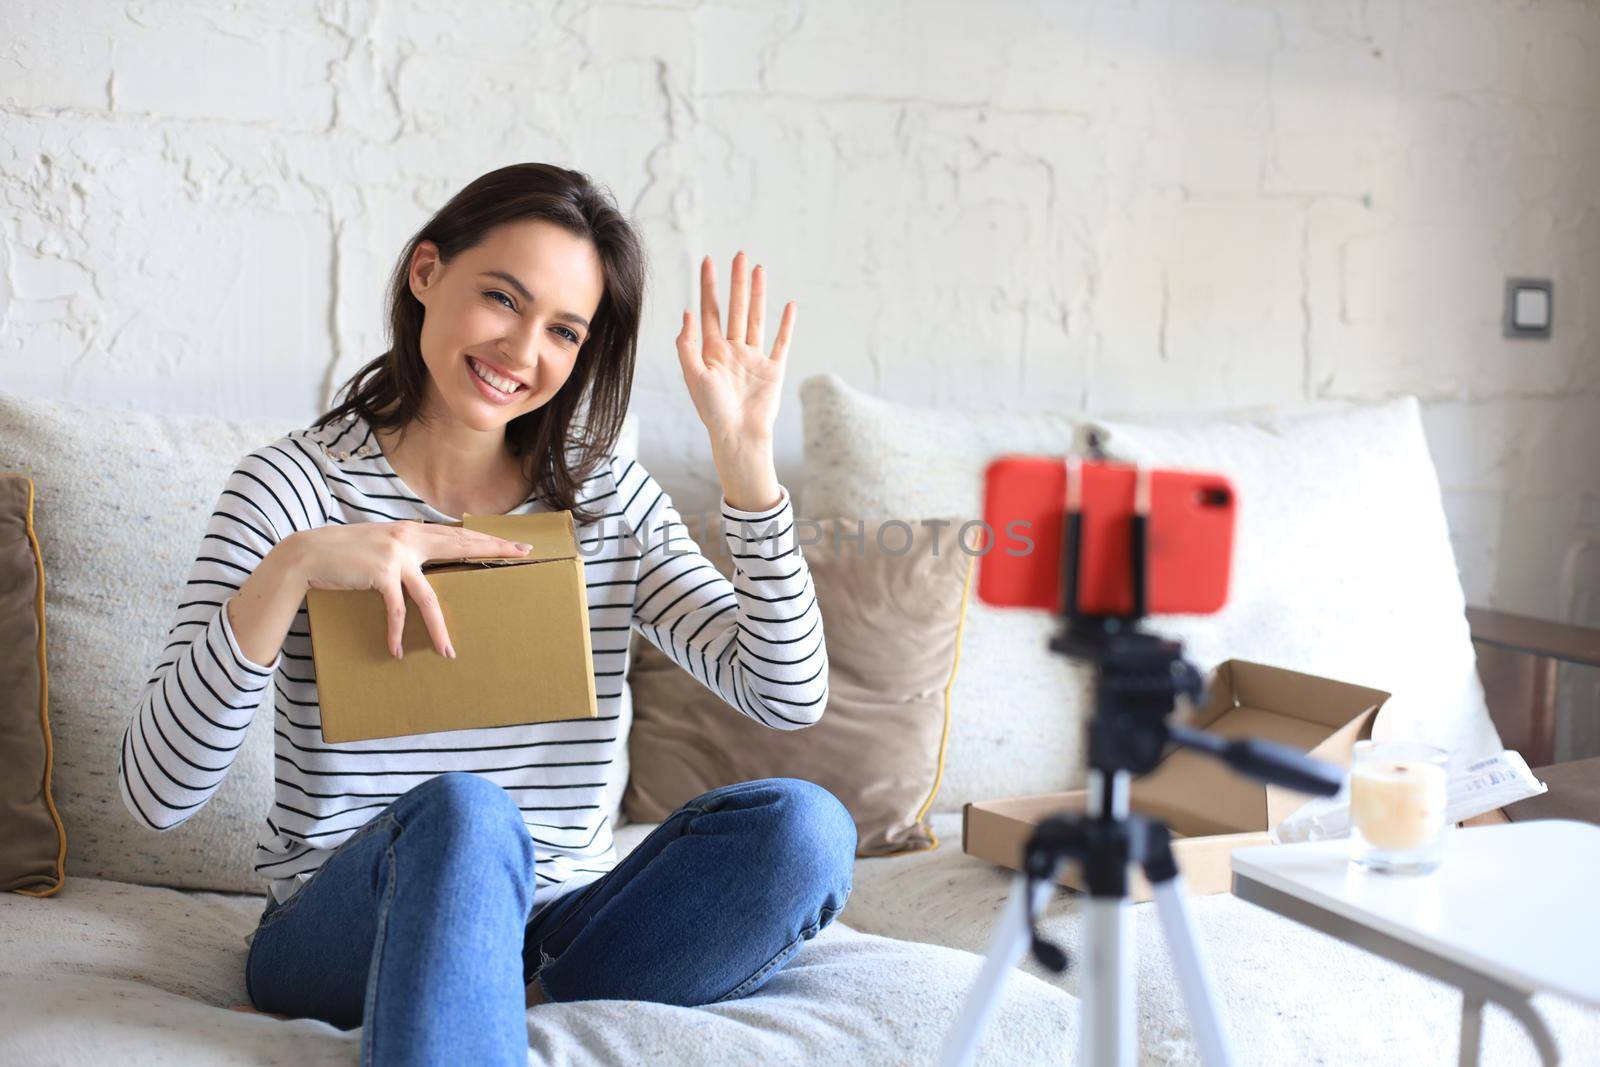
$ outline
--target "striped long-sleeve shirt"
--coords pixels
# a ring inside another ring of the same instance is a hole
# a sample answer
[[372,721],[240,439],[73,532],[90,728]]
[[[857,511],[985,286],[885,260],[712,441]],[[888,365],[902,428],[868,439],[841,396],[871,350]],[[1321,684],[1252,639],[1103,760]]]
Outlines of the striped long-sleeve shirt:
[[[778,506],[761,513],[736,510],[721,499],[721,528],[736,565],[731,582],[701,554],[668,495],[639,462],[614,455],[581,488],[578,500],[604,516],[576,529],[584,565],[599,717],[443,732],[343,743],[323,740],[305,601],[272,663],[254,663],[241,649],[224,605],[275,544],[293,532],[333,524],[401,520],[457,522],[421,499],[396,476],[366,421],[355,415],[321,427],[295,430],[242,458],[220,494],[184,586],[163,652],[124,733],[118,767],[122,800],[141,825],[161,831],[180,825],[204,805],[225,777],[267,685],[275,687],[275,790],[257,845],[255,866],[280,902],[311,877],[334,849],[406,790],[449,770],[474,772],[502,785],[517,802],[537,850],[535,909],[600,877],[616,863],[612,816],[622,791],[632,707],[626,682],[630,633],[636,630],[740,713],[773,729],[792,730],[815,724],[827,703],[828,663],[814,587],[796,537],[793,504],[785,488]],[[530,496],[512,514],[552,510]]]

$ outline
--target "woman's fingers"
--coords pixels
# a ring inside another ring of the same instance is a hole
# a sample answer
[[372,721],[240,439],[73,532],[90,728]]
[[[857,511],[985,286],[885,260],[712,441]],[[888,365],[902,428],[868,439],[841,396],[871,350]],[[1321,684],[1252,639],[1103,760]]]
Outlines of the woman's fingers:
[[435,646],[441,655],[447,658],[456,658],[448,635],[438,597],[418,565],[413,563],[406,566],[402,572],[402,582],[420,611]]
[[389,580],[378,587],[385,600],[387,616],[387,636],[390,652],[397,658],[403,658],[403,638],[406,609],[404,596],[408,593],[420,612],[433,644],[442,657],[456,658],[438,597],[420,564],[433,559],[449,560],[497,555],[518,557],[527,555],[531,547],[481,531],[474,531],[442,524],[418,524],[436,543],[435,547],[416,553],[420,558],[401,563],[398,580]]
[[749,317],[749,324],[744,341],[760,353],[763,347],[764,309],[766,286],[765,270],[758,264],[752,272]]
[[403,658],[403,630],[406,609],[400,581],[393,579],[384,581],[378,588],[385,601],[387,624],[387,639],[390,653],[397,658]]
[[[748,259],[742,250],[734,256],[726,332],[727,341],[753,346],[759,352],[764,346],[766,275],[760,264],[747,274]],[[701,281],[702,325],[707,338],[722,333],[723,327],[715,292],[714,264],[708,255],[702,260]],[[694,343],[693,322],[686,322],[678,336],[679,352],[687,370]],[[779,358],[788,348],[788,331],[792,326],[794,304],[790,303],[786,308],[778,345],[773,358]]]
[[715,285],[714,266],[710,255],[703,259],[701,275],[701,300],[702,330],[706,338],[721,336],[721,323],[719,311],[715,296]]
[[422,563],[437,560],[455,560],[488,556],[525,556],[530,549],[517,547],[517,542],[480,531],[436,523],[419,524],[424,534],[430,539],[418,552]]
[[498,553],[503,555],[516,556],[525,556],[531,550],[531,546],[518,547],[518,543],[511,540],[502,538],[479,531],[473,531],[479,535],[483,550],[472,554],[477,555],[486,555]]
[[450,532],[452,547],[456,554],[452,556],[442,556],[437,558],[468,558],[495,555],[525,556],[530,549],[517,547],[517,542],[481,531],[471,530],[458,526],[441,526],[440,528]]
[[736,343],[742,343],[747,333],[747,313],[749,298],[745,256],[742,250],[735,254],[731,271],[730,296],[727,324],[727,339]]
[[693,380],[696,375],[704,370],[704,366],[694,328],[692,313],[685,307],[683,314],[683,322],[676,340],[680,363],[686,382]]
[[798,310],[796,302],[790,301],[786,306],[772,354],[772,361],[782,363],[788,352],[791,337]]

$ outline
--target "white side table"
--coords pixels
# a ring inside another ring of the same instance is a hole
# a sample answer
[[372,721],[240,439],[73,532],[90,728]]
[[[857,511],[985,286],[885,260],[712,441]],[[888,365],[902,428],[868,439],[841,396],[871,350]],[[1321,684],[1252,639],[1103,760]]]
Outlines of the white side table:
[[1477,1064],[1484,1001],[1498,1002],[1525,1026],[1547,1066],[1559,1059],[1555,1041],[1529,999],[1534,992],[1556,992],[1591,1006],[1600,1006],[1600,926],[1594,915],[1595,886],[1600,885],[1600,826],[1565,820],[1546,820],[1449,830],[1441,867],[1428,875],[1386,875],[1362,871],[1349,864],[1347,839],[1238,849],[1231,858],[1235,895],[1369,951],[1459,987],[1463,993],[1460,1064]]

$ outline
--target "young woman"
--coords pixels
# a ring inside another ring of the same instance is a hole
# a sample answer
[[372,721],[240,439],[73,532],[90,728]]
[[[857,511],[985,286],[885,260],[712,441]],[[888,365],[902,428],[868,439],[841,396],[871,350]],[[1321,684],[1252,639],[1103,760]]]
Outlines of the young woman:
[[[701,264],[701,329],[686,310],[676,343],[684,379],[709,438],[723,493],[720,524],[736,565],[731,582],[701,555],[668,496],[641,465],[613,454],[630,391],[644,289],[640,242],[611,199],[576,171],[527,163],[488,173],[462,190],[407,244],[389,295],[390,349],[356,373],[331,412],[240,460],[212,513],[165,651],[124,736],[118,771],[125,805],[143,825],[164,831],[190,818],[220,786],[268,683],[275,688],[275,798],[255,855],[271,891],[245,960],[247,989],[256,1009],[363,1029],[363,1063],[526,1063],[528,1006],[545,1001],[628,998],[697,1006],[754,992],[842,910],[850,891],[857,832],[835,796],[807,780],[770,777],[714,789],[680,807],[618,864],[611,821],[626,775],[628,639],[635,629],[746,717],[776,730],[817,723],[829,693],[822,619],[794,530],[793,503],[775,477],[771,437],[797,308],[787,304],[770,357],[764,354],[764,271],[736,255],[725,332],[710,257]],[[585,559],[599,717],[331,744],[322,739],[304,596],[309,588],[377,589],[387,603],[390,651],[398,657],[406,610],[420,611],[433,646],[409,654],[454,657],[450,633],[420,565],[429,560],[522,553],[527,547],[446,524],[467,513],[522,513],[572,509]]]

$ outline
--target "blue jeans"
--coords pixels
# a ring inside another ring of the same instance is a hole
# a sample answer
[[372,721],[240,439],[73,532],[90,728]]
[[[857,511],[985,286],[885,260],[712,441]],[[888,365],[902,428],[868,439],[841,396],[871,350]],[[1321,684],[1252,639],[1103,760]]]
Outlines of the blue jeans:
[[699,1006],[744,996],[759,988],[842,910],[851,891],[857,829],[845,806],[821,785],[795,778],[765,778],[713,789],[677,809],[609,872],[530,913],[535,887],[535,844],[510,793],[484,776],[449,771],[421,783],[389,804],[333,852],[311,878],[281,905],[269,895],[245,964],[250,1001],[259,1010],[320,1019],[344,1030],[362,1026],[362,1064],[464,1063],[525,1065],[528,1052],[526,985],[535,981],[546,1000],[631,999]]

